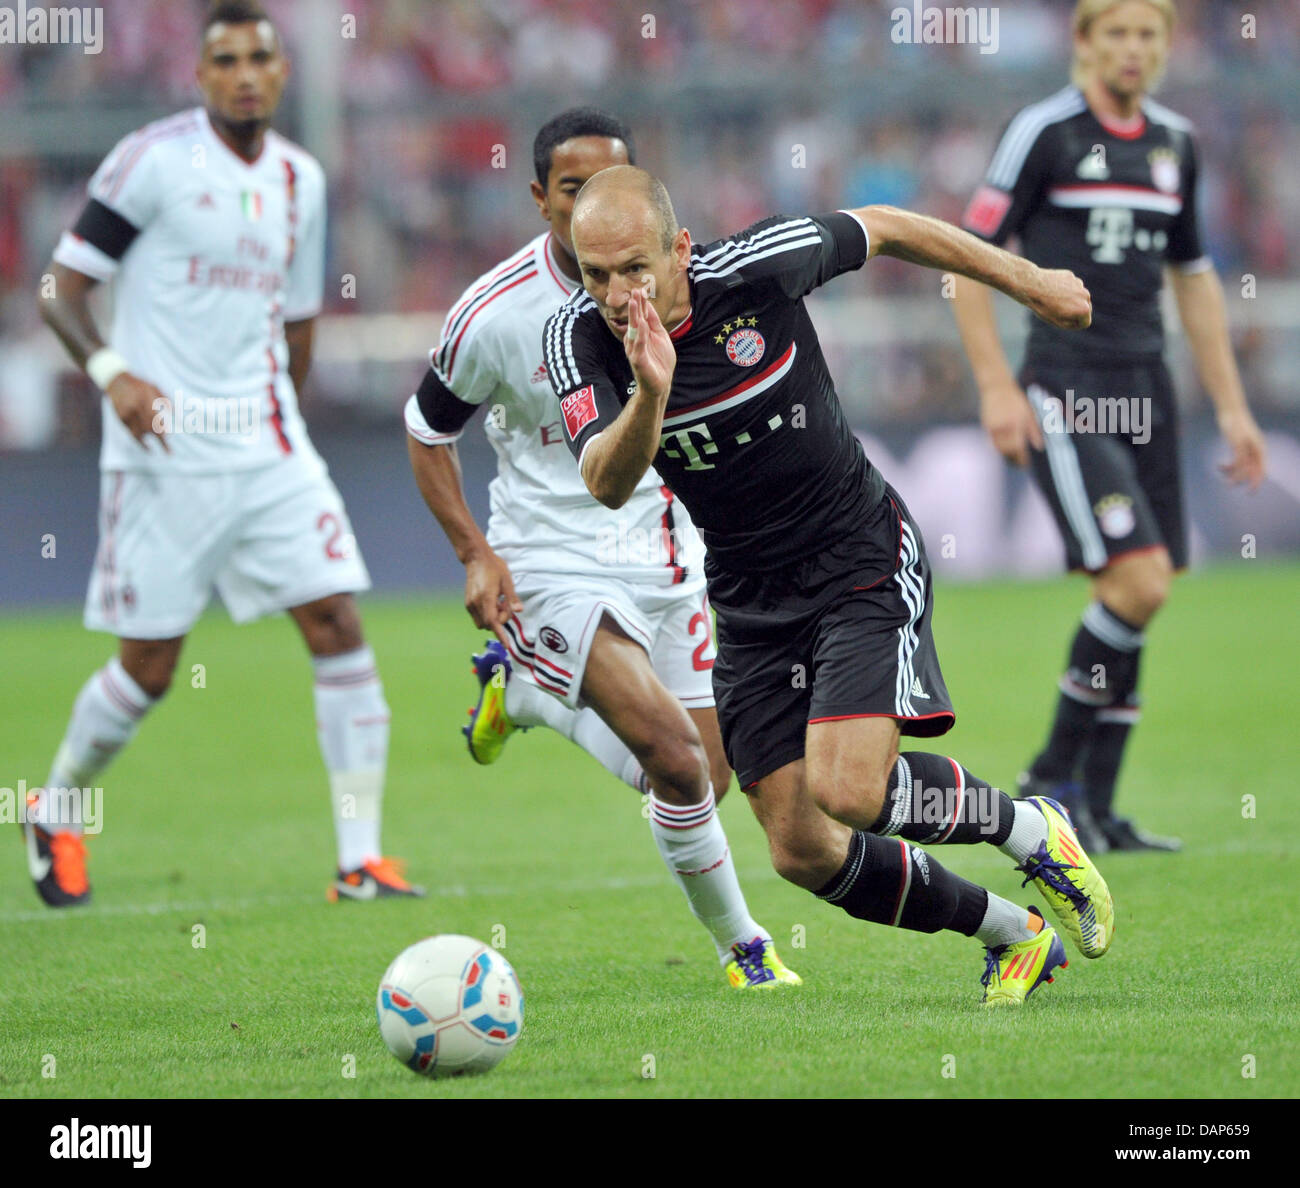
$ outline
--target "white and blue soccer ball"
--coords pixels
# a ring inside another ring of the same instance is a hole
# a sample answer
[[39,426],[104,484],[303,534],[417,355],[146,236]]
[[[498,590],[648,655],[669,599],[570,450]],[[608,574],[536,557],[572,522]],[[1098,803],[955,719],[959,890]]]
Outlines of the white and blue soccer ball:
[[402,951],[384,973],[377,996],[378,1024],[386,1046],[397,1059],[422,1076],[438,1077],[487,1072],[512,1050],[522,1029],[524,998],[517,976],[506,959],[490,947],[468,936],[448,934],[425,938]]

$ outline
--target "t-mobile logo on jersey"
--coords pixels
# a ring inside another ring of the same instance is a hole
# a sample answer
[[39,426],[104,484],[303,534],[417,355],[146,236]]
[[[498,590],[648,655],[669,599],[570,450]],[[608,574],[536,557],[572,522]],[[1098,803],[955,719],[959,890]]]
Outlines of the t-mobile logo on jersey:
[[[704,457],[718,455],[721,444],[728,444],[714,439],[708,423],[701,421],[691,425],[673,429],[661,435],[660,448],[665,457],[686,462],[682,469],[688,471],[697,471],[717,468],[712,463],[704,461]],[[780,414],[774,414],[765,421],[731,436],[735,446],[742,447],[789,424],[793,427],[802,427],[803,406],[796,404],[788,420]]]
[[1120,207],[1099,207],[1091,209],[1085,240],[1093,249],[1092,258],[1099,263],[1118,264],[1124,263],[1126,249],[1133,246],[1136,250],[1163,252],[1169,239],[1165,230],[1150,231],[1144,228],[1135,228],[1132,210]]
[[[704,421],[700,423],[671,431],[662,435],[660,448],[666,457],[677,459],[687,459],[687,464],[682,468],[689,471],[697,471],[715,468],[713,464],[704,462],[700,452],[692,440],[692,434],[699,434],[702,440],[700,448],[704,454],[716,455],[719,448],[717,443],[713,441],[709,427]],[[677,448],[670,448],[669,442],[674,443]]]

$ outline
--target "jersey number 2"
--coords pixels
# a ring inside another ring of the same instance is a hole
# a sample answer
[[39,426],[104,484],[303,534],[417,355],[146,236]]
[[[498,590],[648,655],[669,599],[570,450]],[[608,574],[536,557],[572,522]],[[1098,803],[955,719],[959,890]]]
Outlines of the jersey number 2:
[[346,560],[347,554],[339,547],[344,534],[339,518],[335,513],[325,512],[320,515],[317,524],[318,531],[323,531],[332,528],[331,534],[325,542],[324,550],[326,558],[332,560]]
[[688,627],[688,634],[693,640],[697,635],[697,627],[703,631],[703,639],[696,647],[692,654],[693,667],[697,671],[710,671],[714,665],[714,660],[703,655],[709,648],[712,642],[709,619],[705,613],[697,612],[690,621]]

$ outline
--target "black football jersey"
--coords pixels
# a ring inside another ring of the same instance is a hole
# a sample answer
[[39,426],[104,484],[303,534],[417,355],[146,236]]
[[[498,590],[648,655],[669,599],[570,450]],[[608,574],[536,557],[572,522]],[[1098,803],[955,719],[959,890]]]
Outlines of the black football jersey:
[[[855,216],[841,212],[815,217],[774,216],[723,240],[693,247],[689,263],[690,313],[671,333],[678,358],[654,465],[667,485],[682,501],[702,535],[714,565],[737,572],[766,571],[821,551],[864,522],[881,498],[885,485],[848,426],[803,300],[812,289],[866,262],[867,231]],[[609,329],[594,300],[579,289],[548,322],[544,332],[545,364],[561,406],[566,440],[579,463],[586,445],[617,418],[636,387],[622,341]]]
[[1093,301],[1093,323],[1087,331],[1059,330],[1032,316],[1026,361],[1036,364],[1138,362],[1160,355],[1164,343],[1158,296],[1165,262],[1191,272],[1212,266],[1202,250],[1196,203],[1197,157],[1190,122],[1151,100],[1143,100],[1141,118],[1125,129],[1102,123],[1090,110],[1082,93],[1072,86],[1019,112],[1009,123],[985,177],[962,219],[966,229],[998,245],[1018,234],[1022,254],[1042,267],[1070,269],[1086,283]]

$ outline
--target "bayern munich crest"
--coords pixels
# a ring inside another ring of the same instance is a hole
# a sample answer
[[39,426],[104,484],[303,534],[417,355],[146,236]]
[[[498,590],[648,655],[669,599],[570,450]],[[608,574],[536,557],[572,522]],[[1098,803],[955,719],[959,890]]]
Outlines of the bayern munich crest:
[[1094,510],[1102,532],[1113,539],[1123,538],[1133,531],[1136,526],[1136,519],[1132,498],[1119,493],[1106,496],[1095,505]]
[[726,341],[725,349],[728,357],[733,363],[743,367],[752,367],[762,359],[765,349],[765,341],[761,333],[752,328],[736,329]]
[[1178,157],[1172,151],[1165,149],[1157,149],[1148,154],[1154,186],[1163,193],[1172,194],[1177,193],[1181,181]]

